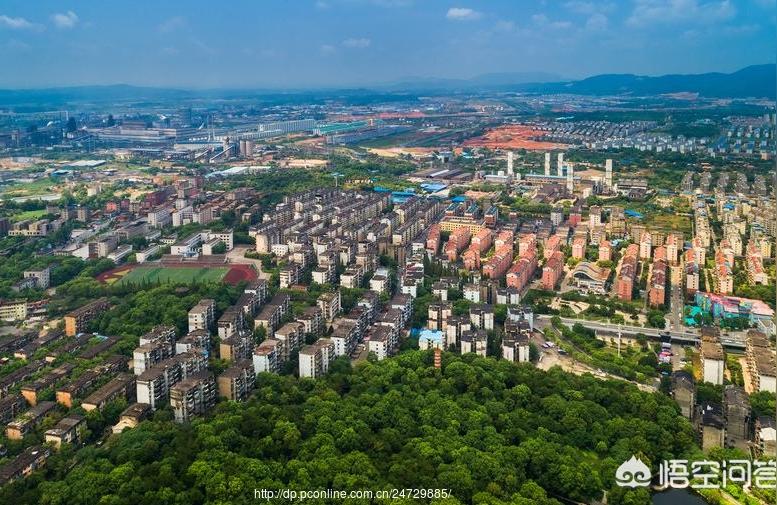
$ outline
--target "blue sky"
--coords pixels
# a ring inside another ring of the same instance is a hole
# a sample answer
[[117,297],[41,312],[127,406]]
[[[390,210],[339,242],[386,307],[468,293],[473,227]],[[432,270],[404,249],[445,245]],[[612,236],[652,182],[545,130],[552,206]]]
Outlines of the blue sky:
[[732,71],[747,65],[774,62],[777,27],[775,0],[476,0],[323,0],[151,1],[1,0],[0,15],[0,87],[40,87],[66,85],[128,83],[132,84],[204,88],[221,87],[286,87],[349,86],[402,81],[407,77],[464,78],[492,72],[544,72],[572,78],[611,72],[650,74]]

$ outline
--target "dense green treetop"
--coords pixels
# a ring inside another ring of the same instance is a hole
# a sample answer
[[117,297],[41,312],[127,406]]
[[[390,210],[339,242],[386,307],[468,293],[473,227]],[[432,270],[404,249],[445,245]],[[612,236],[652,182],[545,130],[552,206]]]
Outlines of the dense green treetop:
[[[676,405],[666,396],[644,393],[624,383],[570,375],[557,368],[545,373],[530,366],[467,355],[444,354],[442,371],[434,370],[431,352],[411,351],[381,362],[366,362],[352,369],[347,361],[338,358],[327,378],[316,380],[261,374],[253,398],[245,403],[221,402],[211,415],[184,426],[173,424],[169,410],[158,410],[153,419],[110,439],[104,446],[83,448],[73,456],[55,455],[45,471],[0,490],[0,502],[55,504],[125,504],[254,503],[254,489],[338,489],[449,488],[455,497],[438,503],[521,504],[560,504],[559,498],[587,501],[600,496],[603,489],[611,489],[610,503],[649,503],[648,493],[615,488],[613,481],[616,467],[635,454],[654,465],[670,457],[687,457],[694,451],[692,426],[679,415]],[[73,469],[59,458],[75,459]]]

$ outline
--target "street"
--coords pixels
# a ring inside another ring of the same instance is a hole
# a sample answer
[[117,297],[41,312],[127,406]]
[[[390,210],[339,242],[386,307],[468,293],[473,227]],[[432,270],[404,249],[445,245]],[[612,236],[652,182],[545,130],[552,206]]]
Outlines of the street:
[[561,367],[564,371],[578,375],[590,374],[601,379],[610,379],[628,382],[636,386],[642,391],[651,393],[657,391],[657,387],[628,380],[624,378],[608,373],[576,360],[568,355],[561,355],[558,351],[558,347],[545,348],[541,345],[545,343],[545,339],[541,332],[535,331],[532,336],[532,342],[536,345],[540,352],[540,359],[537,364],[537,368],[546,371],[555,366]]

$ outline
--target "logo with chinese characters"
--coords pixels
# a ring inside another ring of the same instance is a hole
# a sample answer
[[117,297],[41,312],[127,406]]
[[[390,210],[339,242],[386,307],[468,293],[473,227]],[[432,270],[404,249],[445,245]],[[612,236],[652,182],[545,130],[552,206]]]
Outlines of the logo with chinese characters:
[[[777,463],[773,460],[730,460],[718,461],[712,460],[694,461],[674,459],[661,462],[659,466],[657,489],[673,488],[678,489],[686,488],[699,489],[721,489],[731,484],[746,488],[777,489]],[[650,486],[652,478],[650,468],[641,460],[633,456],[616,469],[615,478],[618,486],[633,488]]]
[[634,488],[639,487],[648,487],[652,478],[650,468],[644,462],[632,455],[630,459],[621,464],[616,471],[615,477],[617,486]]
[[698,461],[678,460],[668,460],[662,462],[659,467],[659,488],[723,489],[730,484],[739,485],[746,489],[751,487],[765,489],[775,489],[777,482],[777,466],[774,460],[725,460],[721,461],[709,460]]

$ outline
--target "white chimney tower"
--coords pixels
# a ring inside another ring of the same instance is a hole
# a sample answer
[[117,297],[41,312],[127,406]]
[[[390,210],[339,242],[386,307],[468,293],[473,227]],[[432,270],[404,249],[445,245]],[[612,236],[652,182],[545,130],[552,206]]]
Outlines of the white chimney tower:
[[557,174],[559,177],[563,177],[564,153],[558,153],[557,162]]
[[549,176],[550,174],[551,157],[551,153],[550,152],[546,152],[545,154],[544,169],[545,176]]

